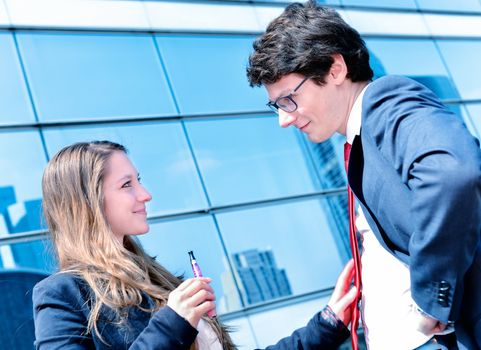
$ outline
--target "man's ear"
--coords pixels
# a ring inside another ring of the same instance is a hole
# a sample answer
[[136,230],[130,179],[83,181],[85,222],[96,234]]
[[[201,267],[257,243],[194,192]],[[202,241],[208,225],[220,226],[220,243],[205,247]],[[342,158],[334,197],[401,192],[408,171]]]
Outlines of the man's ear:
[[335,83],[333,84],[339,85],[345,80],[348,72],[347,67],[347,66],[343,57],[341,54],[334,54],[332,57],[334,62],[331,66],[329,73],[329,78]]

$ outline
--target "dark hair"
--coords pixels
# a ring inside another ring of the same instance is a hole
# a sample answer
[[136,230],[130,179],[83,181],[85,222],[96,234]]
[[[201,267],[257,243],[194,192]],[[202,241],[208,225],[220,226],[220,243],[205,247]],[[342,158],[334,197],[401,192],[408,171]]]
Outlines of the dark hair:
[[255,40],[247,69],[247,76],[251,86],[257,86],[275,83],[284,76],[291,73],[297,73],[311,78],[322,86],[333,62],[332,54],[341,54],[346,62],[348,72],[347,77],[354,82],[372,80],[373,72],[369,64],[369,54],[364,42],[357,31],[348,25],[335,10],[316,5],[316,0],[312,0],[303,4],[299,3],[290,4],[281,15],[272,21],[268,26],[265,33]]

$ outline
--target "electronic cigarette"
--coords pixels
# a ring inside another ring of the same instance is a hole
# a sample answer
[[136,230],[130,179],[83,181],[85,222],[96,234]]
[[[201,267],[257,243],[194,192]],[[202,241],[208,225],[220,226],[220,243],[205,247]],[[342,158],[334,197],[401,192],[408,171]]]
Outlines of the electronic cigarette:
[[[195,278],[199,277],[203,277],[201,270],[197,262],[193,253],[193,251],[189,251],[188,253],[189,255],[190,261],[192,268],[193,273]],[[216,313],[215,309],[211,310],[207,313],[210,318],[214,318],[217,316]]]

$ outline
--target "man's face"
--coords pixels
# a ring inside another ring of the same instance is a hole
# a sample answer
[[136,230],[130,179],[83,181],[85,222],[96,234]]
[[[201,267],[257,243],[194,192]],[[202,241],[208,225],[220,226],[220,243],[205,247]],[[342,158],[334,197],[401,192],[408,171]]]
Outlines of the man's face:
[[306,133],[310,140],[317,143],[322,142],[328,139],[336,132],[345,134],[345,126],[347,114],[342,87],[328,74],[325,85],[321,86],[315,83],[312,79],[307,79],[294,93],[293,91],[302,81],[305,77],[299,74],[291,73],[283,77],[278,81],[272,84],[266,84],[265,87],[268,93],[270,102],[275,102],[279,97],[283,97],[289,95],[295,102],[297,109],[292,112],[287,112],[279,108],[279,123],[281,127],[293,126]]

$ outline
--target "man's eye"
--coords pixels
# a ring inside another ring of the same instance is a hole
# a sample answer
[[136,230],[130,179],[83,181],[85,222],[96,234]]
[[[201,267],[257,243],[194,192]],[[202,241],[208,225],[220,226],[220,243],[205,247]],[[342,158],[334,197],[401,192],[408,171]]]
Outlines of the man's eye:
[[122,185],[122,188],[126,188],[131,187],[131,181],[129,181],[125,183]]
[[290,98],[286,96],[287,97],[282,97],[278,99],[276,103],[277,103],[278,106],[285,108],[285,107],[289,107],[292,103],[291,99]]
[[140,184],[141,182],[141,177],[139,177],[141,176],[137,177],[137,180]]

